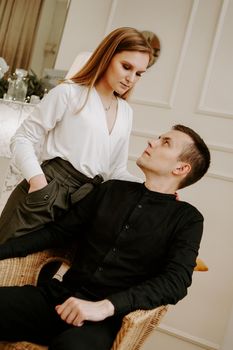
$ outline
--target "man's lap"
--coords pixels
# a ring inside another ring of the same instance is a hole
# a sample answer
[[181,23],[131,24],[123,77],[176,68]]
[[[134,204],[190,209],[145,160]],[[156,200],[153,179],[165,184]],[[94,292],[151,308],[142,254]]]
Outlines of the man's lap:
[[121,321],[113,318],[111,319],[107,319],[103,321],[99,322],[85,322],[83,326],[79,327],[73,327],[61,333],[52,340],[49,350],[106,350],[110,350],[113,342],[119,329],[121,325]]
[[77,350],[77,345],[79,350],[99,350],[110,349],[112,343],[121,324],[121,321],[115,318],[109,318],[101,322],[85,322],[83,326],[79,327],[74,327],[69,325],[60,319],[55,310],[56,300],[61,292],[61,299],[64,298],[63,291],[58,288],[55,282],[55,288],[40,288],[32,286],[14,287],[0,287],[0,341],[29,341],[41,344],[52,344],[48,349],[55,350]]
[[52,334],[63,325],[59,317],[38,288],[33,286],[24,286],[22,287],[1,287],[0,290],[0,340],[18,341],[25,340],[43,343],[47,343]]

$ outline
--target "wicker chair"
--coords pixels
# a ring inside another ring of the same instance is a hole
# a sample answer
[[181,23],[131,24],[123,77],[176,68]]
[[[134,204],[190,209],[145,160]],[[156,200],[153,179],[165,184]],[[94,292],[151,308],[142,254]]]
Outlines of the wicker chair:
[[[36,285],[39,274],[42,268],[47,264],[54,261],[61,261],[68,265],[71,257],[67,252],[64,256],[64,251],[54,250],[46,250],[46,251],[35,253],[23,258],[13,258],[0,261],[0,286],[8,286],[30,284]],[[112,346],[111,350],[139,350],[146,339],[153,330],[157,327],[167,310],[167,306],[161,306],[151,310],[137,310],[126,315],[123,319],[121,329],[120,329]],[[7,343],[3,341],[0,345],[0,350],[47,350],[47,347],[27,342]]]

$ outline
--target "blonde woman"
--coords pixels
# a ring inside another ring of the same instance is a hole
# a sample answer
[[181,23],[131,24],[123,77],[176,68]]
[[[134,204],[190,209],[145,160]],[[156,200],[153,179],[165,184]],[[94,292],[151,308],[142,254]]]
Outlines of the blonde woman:
[[[82,69],[70,79],[53,88],[23,123],[17,131],[11,142],[11,148],[15,164],[21,171],[25,179],[15,189],[9,199],[2,213],[0,220],[0,242],[6,241],[9,237],[22,235],[48,222],[52,221],[69,209],[71,205],[83,198],[92,188],[95,184],[108,179],[120,179],[135,181],[135,177],[128,173],[127,169],[128,147],[132,123],[132,110],[126,100],[135,85],[150,64],[153,56],[152,48],[141,32],[129,27],[122,27],[111,32],[98,46]],[[44,139],[41,156],[42,160],[41,165],[35,150],[40,141]]]

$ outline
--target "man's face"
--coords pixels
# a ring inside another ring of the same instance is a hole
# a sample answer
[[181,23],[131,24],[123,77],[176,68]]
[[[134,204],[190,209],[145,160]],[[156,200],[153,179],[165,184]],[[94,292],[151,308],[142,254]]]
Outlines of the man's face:
[[172,173],[177,168],[183,164],[179,161],[179,157],[183,151],[186,146],[193,143],[193,142],[190,136],[182,132],[176,130],[172,130],[162,135],[156,140],[152,140],[148,142],[148,146],[142,154],[137,161],[137,165],[144,171],[149,171],[162,176],[166,176]]

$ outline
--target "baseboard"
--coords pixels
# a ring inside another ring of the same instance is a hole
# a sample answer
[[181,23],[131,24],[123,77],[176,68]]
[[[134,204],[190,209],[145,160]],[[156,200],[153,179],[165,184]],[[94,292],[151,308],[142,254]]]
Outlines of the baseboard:
[[170,335],[187,342],[198,346],[206,350],[220,350],[220,348],[219,344],[216,344],[208,341],[208,340],[197,337],[194,336],[180,330],[167,326],[164,324],[160,324],[160,326],[158,326],[157,331]]

